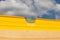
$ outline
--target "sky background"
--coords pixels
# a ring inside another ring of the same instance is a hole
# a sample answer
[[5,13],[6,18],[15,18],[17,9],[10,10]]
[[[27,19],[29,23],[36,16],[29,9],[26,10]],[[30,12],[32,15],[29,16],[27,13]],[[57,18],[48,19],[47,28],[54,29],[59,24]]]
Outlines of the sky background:
[[23,15],[21,16],[25,16],[28,17],[26,16],[33,17],[43,18],[54,19],[60,19],[60,0],[0,0],[0,14],[9,15],[14,16],[14,15],[19,16]]

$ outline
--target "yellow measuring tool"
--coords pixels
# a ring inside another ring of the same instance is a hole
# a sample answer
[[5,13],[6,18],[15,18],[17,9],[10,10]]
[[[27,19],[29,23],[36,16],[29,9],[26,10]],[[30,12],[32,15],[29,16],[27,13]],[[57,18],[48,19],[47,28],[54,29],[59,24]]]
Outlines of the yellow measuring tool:
[[20,17],[12,16],[0,16],[0,30],[60,30],[60,20],[50,20],[46,19],[36,18],[35,22],[31,23],[28,23],[25,19],[24,17]]

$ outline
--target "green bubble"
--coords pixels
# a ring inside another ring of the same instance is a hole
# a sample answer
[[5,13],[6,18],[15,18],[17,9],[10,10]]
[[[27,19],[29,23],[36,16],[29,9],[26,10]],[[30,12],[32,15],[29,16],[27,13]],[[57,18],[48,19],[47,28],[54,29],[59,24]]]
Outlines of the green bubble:
[[29,22],[33,22],[33,20],[31,19],[26,20]]

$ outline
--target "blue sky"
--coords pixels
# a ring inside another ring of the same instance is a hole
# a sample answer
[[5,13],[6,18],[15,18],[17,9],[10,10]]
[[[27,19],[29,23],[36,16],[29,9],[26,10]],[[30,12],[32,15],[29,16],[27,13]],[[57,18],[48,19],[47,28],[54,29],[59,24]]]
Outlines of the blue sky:
[[8,15],[12,16],[16,16],[14,15],[19,16],[24,16],[27,17],[25,16],[34,17],[32,16],[42,18],[55,19],[60,19],[60,0],[0,0],[0,14]]
[[[56,19],[56,14],[55,10],[54,10],[47,11],[50,13],[50,15],[48,14],[44,14],[43,13],[42,18],[52,19]],[[56,2],[56,4],[60,4],[60,0],[55,0]],[[38,17],[39,17],[39,16],[38,15]]]
[[56,0],[56,2],[60,4],[60,0]]
[[[43,18],[54,19],[56,19],[56,12],[53,10],[51,10],[49,11],[51,15],[44,14],[42,17]],[[60,0],[55,0],[56,2],[56,4],[60,4]]]

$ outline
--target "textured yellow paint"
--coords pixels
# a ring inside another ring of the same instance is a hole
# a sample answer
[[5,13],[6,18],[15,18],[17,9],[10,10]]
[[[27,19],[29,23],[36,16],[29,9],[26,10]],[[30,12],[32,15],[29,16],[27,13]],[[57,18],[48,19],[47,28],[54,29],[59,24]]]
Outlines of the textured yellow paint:
[[0,30],[60,30],[60,21],[58,20],[54,20],[42,19],[37,18],[34,23],[30,23],[26,22],[27,21],[23,18],[25,17],[17,17],[13,16],[15,17],[11,16],[13,17],[5,16],[0,16]]

